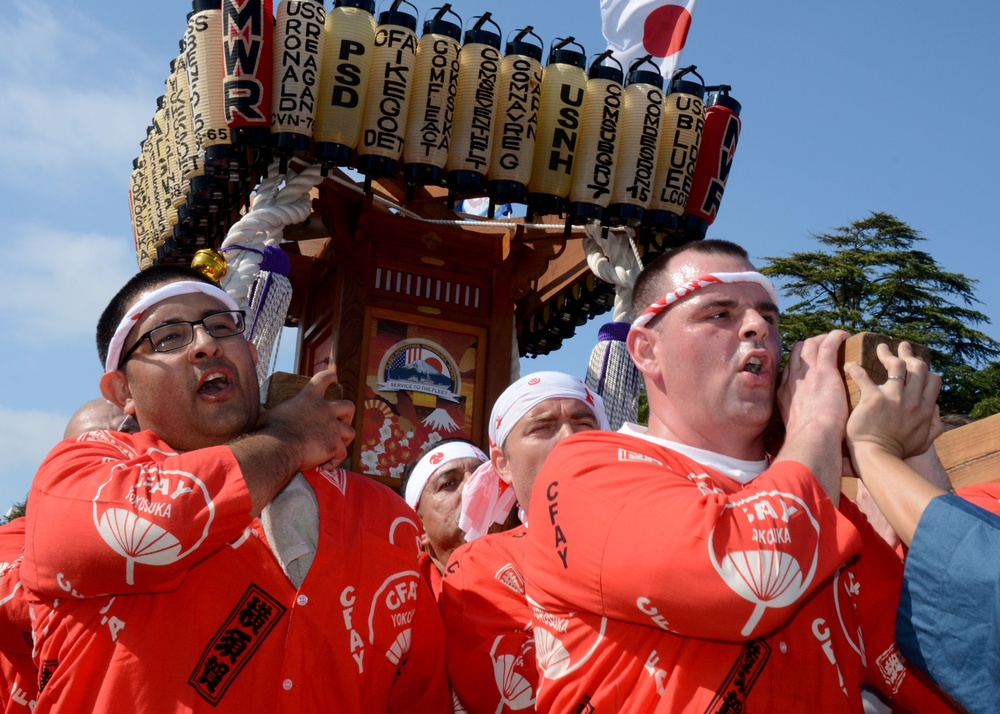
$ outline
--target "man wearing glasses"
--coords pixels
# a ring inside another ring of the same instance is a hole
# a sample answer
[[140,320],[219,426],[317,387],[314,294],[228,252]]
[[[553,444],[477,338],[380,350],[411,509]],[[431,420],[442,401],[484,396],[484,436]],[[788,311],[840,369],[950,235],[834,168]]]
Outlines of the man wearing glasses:
[[[98,353],[106,369],[100,381],[102,395],[138,421],[138,434],[99,430],[58,444],[41,466],[29,494],[22,579],[33,607],[34,658],[40,673],[36,711],[249,712],[304,711],[385,712],[446,711],[451,701],[443,669],[442,630],[434,601],[416,571],[419,527],[405,503],[386,487],[335,467],[347,456],[353,405],[322,398],[335,372],[319,372],[301,393],[271,410],[260,408],[255,349],[244,337],[245,317],[228,295],[194,270],[157,265],[132,278],[113,299],[98,323]],[[319,525],[299,546],[312,560],[303,577],[288,578],[289,547],[269,543],[258,517],[298,472],[303,473]]]

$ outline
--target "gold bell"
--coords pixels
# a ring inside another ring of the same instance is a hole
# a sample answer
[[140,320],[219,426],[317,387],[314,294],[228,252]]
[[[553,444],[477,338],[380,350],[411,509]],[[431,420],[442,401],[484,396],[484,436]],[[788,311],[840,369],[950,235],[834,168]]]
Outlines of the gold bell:
[[227,265],[225,257],[218,251],[211,249],[200,249],[195,254],[192,260],[191,265],[194,269],[198,270],[218,284],[224,278],[227,272]]

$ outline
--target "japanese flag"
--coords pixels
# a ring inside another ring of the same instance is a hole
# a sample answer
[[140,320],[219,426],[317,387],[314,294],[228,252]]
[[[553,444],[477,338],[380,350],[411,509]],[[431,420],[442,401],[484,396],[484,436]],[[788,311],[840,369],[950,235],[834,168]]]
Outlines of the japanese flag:
[[669,81],[680,62],[697,0],[601,0],[602,28],[608,47],[627,72],[633,62],[646,54],[652,55],[652,61],[659,65],[665,80]]

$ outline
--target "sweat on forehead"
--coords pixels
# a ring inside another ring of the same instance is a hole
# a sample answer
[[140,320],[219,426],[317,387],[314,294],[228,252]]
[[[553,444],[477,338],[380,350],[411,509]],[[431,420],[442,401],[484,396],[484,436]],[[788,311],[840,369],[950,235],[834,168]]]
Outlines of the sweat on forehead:
[[634,319],[632,328],[645,326],[675,303],[704,288],[720,284],[751,283],[759,285],[763,287],[773,305],[777,308],[778,300],[776,290],[771,282],[765,276],[755,271],[750,270],[741,272],[727,272],[708,273],[694,278],[678,286],[653,302]]

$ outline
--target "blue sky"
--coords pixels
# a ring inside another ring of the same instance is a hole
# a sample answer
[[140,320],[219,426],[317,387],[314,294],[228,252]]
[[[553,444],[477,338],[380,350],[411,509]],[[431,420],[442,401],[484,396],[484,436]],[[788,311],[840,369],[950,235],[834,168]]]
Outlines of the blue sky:
[[[845,0],[838,2],[700,0],[682,63],[695,65],[709,84],[728,83],[743,106],[743,130],[719,216],[708,235],[738,241],[758,258],[814,248],[810,235],[832,231],[875,210],[895,214],[929,239],[923,246],[945,268],[978,280],[979,309],[994,322],[980,328],[1000,340],[1000,235],[993,216],[1000,151],[994,125],[1000,106],[996,69],[1000,64],[1000,5],[984,0],[945,4],[923,0]],[[0,292],[0,363],[5,385],[0,395],[0,511],[25,495],[35,469],[78,406],[97,394],[100,369],[92,339],[97,316],[112,294],[136,270],[127,198],[129,173],[182,36],[190,3],[181,1],[69,3],[46,0],[6,0],[0,34],[0,254],[4,285]],[[489,10],[505,33],[530,23],[546,42],[573,34],[591,56],[603,50],[598,0],[503,1],[453,0],[454,10],[466,20]],[[582,376],[602,319],[598,317],[553,356],[522,361],[522,372],[556,368]],[[294,331],[286,331],[278,366],[292,364]],[[414,1],[422,16],[440,3]]]

